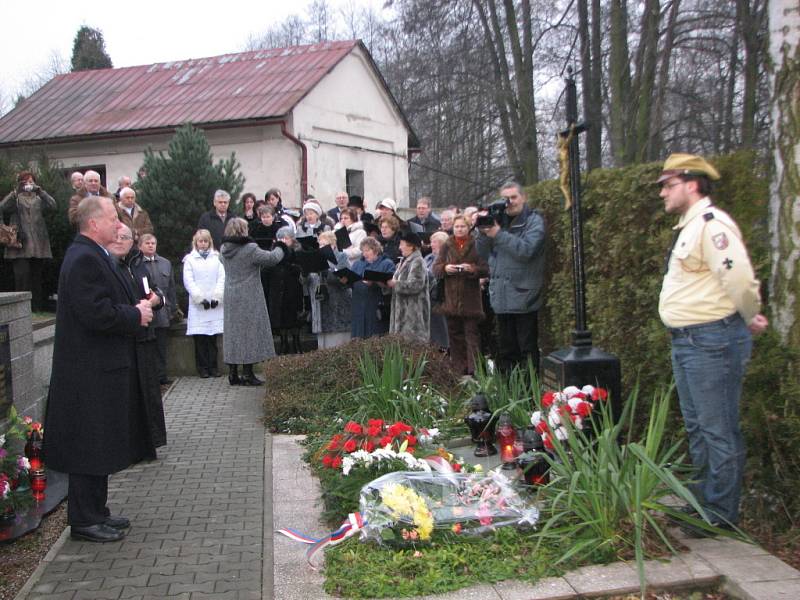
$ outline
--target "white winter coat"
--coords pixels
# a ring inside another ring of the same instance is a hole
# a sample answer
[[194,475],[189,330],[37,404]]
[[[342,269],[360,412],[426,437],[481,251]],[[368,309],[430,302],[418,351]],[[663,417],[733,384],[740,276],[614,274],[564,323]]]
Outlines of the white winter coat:
[[[184,286],[189,296],[187,335],[215,335],[223,332],[223,301],[225,277],[224,269],[219,259],[218,251],[211,251],[207,258],[203,258],[196,249],[183,258],[183,278]],[[204,299],[209,301],[213,299],[218,301],[219,305],[215,308],[205,310],[201,304]]]
[[[360,244],[367,236],[366,232],[361,221],[357,221],[349,226],[348,230],[351,246],[345,249],[343,253],[347,256],[350,267],[357,260],[361,258],[362,254],[360,248]],[[341,223],[337,223],[333,230],[339,229],[344,226]]]

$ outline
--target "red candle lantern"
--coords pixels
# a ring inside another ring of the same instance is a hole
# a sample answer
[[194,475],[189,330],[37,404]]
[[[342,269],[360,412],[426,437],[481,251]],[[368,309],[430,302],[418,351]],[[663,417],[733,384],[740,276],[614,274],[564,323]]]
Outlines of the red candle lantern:
[[35,470],[33,469],[30,470],[30,486],[35,501],[41,501],[44,499],[47,482],[46,472],[43,467]]
[[30,432],[24,449],[25,455],[28,459],[30,463],[30,468],[32,471],[41,469],[44,467],[42,450],[43,442],[41,431],[37,428]]
[[499,417],[496,433],[496,437],[497,441],[500,446],[500,456],[503,468],[508,470],[516,468],[514,447],[516,440],[516,432],[510,417],[509,413],[504,413]]

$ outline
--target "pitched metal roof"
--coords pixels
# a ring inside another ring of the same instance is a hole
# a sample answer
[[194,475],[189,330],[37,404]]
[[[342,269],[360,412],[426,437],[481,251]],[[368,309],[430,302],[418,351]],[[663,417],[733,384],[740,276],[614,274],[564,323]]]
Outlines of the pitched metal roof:
[[245,123],[249,121],[283,117],[328,73],[357,46],[362,49],[408,128],[410,141],[416,139],[405,117],[368,52],[360,41],[336,41],[303,46],[253,51],[212,57],[124,68],[82,71],[56,76],[0,120],[0,146],[13,146],[41,142],[75,141],[91,136],[113,137],[151,130],[172,129],[188,121],[196,125]]

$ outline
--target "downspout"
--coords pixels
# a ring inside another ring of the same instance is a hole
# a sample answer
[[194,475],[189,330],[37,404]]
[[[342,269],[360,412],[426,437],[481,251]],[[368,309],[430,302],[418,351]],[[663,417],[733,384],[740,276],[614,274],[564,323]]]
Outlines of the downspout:
[[306,145],[287,130],[286,120],[280,121],[282,135],[291,141],[299,147],[301,152],[301,190],[300,206],[302,206],[307,195],[308,181],[307,183],[308,169],[308,153]]

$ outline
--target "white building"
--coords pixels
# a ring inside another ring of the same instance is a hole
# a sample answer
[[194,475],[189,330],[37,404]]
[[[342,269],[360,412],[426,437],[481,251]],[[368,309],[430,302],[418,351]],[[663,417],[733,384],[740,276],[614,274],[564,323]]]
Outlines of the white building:
[[285,206],[299,206],[304,195],[312,193],[325,208],[332,207],[334,194],[341,189],[364,198],[368,209],[387,196],[395,198],[400,206],[408,206],[408,169],[410,157],[420,144],[365,46],[358,40],[258,51],[127,68],[84,71],[57,76],[0,120],[0,153],[24,148],[44,151],[49,158],[60,161],[67,171],[93,169],[99,171],[112,192],[122,174],[136,178],[146,147],[164,151],[177,126],[189,122],[205,131],[216,160],[235,152],[246,180],[245,189],[261,197],[272,186],[281,189]]

